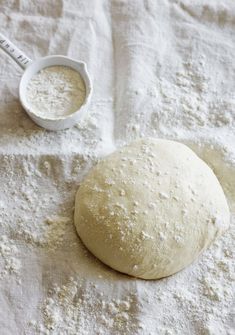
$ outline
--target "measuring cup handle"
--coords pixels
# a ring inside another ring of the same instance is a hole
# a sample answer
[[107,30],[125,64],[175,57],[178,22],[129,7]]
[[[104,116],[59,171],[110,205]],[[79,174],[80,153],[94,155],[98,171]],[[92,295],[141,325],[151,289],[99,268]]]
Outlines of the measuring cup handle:
[[12,57],[15,61],[22,69],[26,69],[28,65],[30,65],[32,62],[33,61],[29,58],[19,49],[3,35],[0,32],[0,46],[8,55]]

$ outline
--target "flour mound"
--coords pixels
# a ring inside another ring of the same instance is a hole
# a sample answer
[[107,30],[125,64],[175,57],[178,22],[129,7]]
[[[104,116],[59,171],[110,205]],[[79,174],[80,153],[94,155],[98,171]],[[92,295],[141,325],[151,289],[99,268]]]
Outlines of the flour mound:
[[33,76],[28,85],[26,94],[27,100],[30,105],[31,109],[35,114],[46,118],[55,119],[67,116],[77,111],[81,107],[85,100],[86,94],[86,89],[84,81],[79,72],[67,66],[55,65],[57,66],[50,66],[43,69]]

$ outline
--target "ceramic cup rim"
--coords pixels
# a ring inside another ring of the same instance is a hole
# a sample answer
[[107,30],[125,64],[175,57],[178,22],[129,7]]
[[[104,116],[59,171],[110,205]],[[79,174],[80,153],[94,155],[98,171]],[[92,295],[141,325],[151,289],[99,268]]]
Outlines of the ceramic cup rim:
[[[66,56],[58,55],[53,55],[44,57],[32,62],[26,69],[21,79],[19,87],[19,97],[22,105],[30,117],[33,117],[35,122],[35,118],[39,120],[48,121],[52,124],[53,122],[67,120],[78,119],[75,117],[82,113],[80,111],[86,109],[90,101],[92,93],[92,83],[87,68],[86,63],[82,61],[73,59]],[[77,110],[69,115],[61,116],[55,118],[51,118],[46,116],[42,116],[32,111],[30,105],[27,101],[26,96],[26,88],[29,82],[34,75],[44,68],[59,65],[60,65],[69,67],[79,72],[83,79],[86,87],[86,96],[84,101],[81,107]]]

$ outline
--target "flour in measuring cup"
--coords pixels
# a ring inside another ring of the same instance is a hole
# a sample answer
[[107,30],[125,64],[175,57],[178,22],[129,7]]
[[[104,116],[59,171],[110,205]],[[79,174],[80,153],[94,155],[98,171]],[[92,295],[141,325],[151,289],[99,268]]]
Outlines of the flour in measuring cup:
[[26,98],[32,112],[43,118],[51,119],[55,119],[70,115],[78,110],[84,102],[86,95],[86,90],[84,81],[79,72],[69,67],[68,66],[51,66],[43,69],[33,76],[31,80],[29,81],[26,92]]

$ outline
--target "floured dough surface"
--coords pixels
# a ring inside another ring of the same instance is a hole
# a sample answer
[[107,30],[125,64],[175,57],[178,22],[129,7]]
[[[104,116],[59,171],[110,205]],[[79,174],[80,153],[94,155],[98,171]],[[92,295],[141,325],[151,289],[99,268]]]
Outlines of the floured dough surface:
[[229,224],[229,210],[224,193],[213,171],[188,147],[178,142],[148,138],[135,141],[110,155],[97,164],[90,172],[81,185],[76,195],[75,212],[75,224],[80,237],[88,249],[97,257],[106,264],[119,271],[137,277],[148,279],[157,279],[176,273],[194,261],[202,251],[210,245],[216,237],[222,234],[227,228]]

